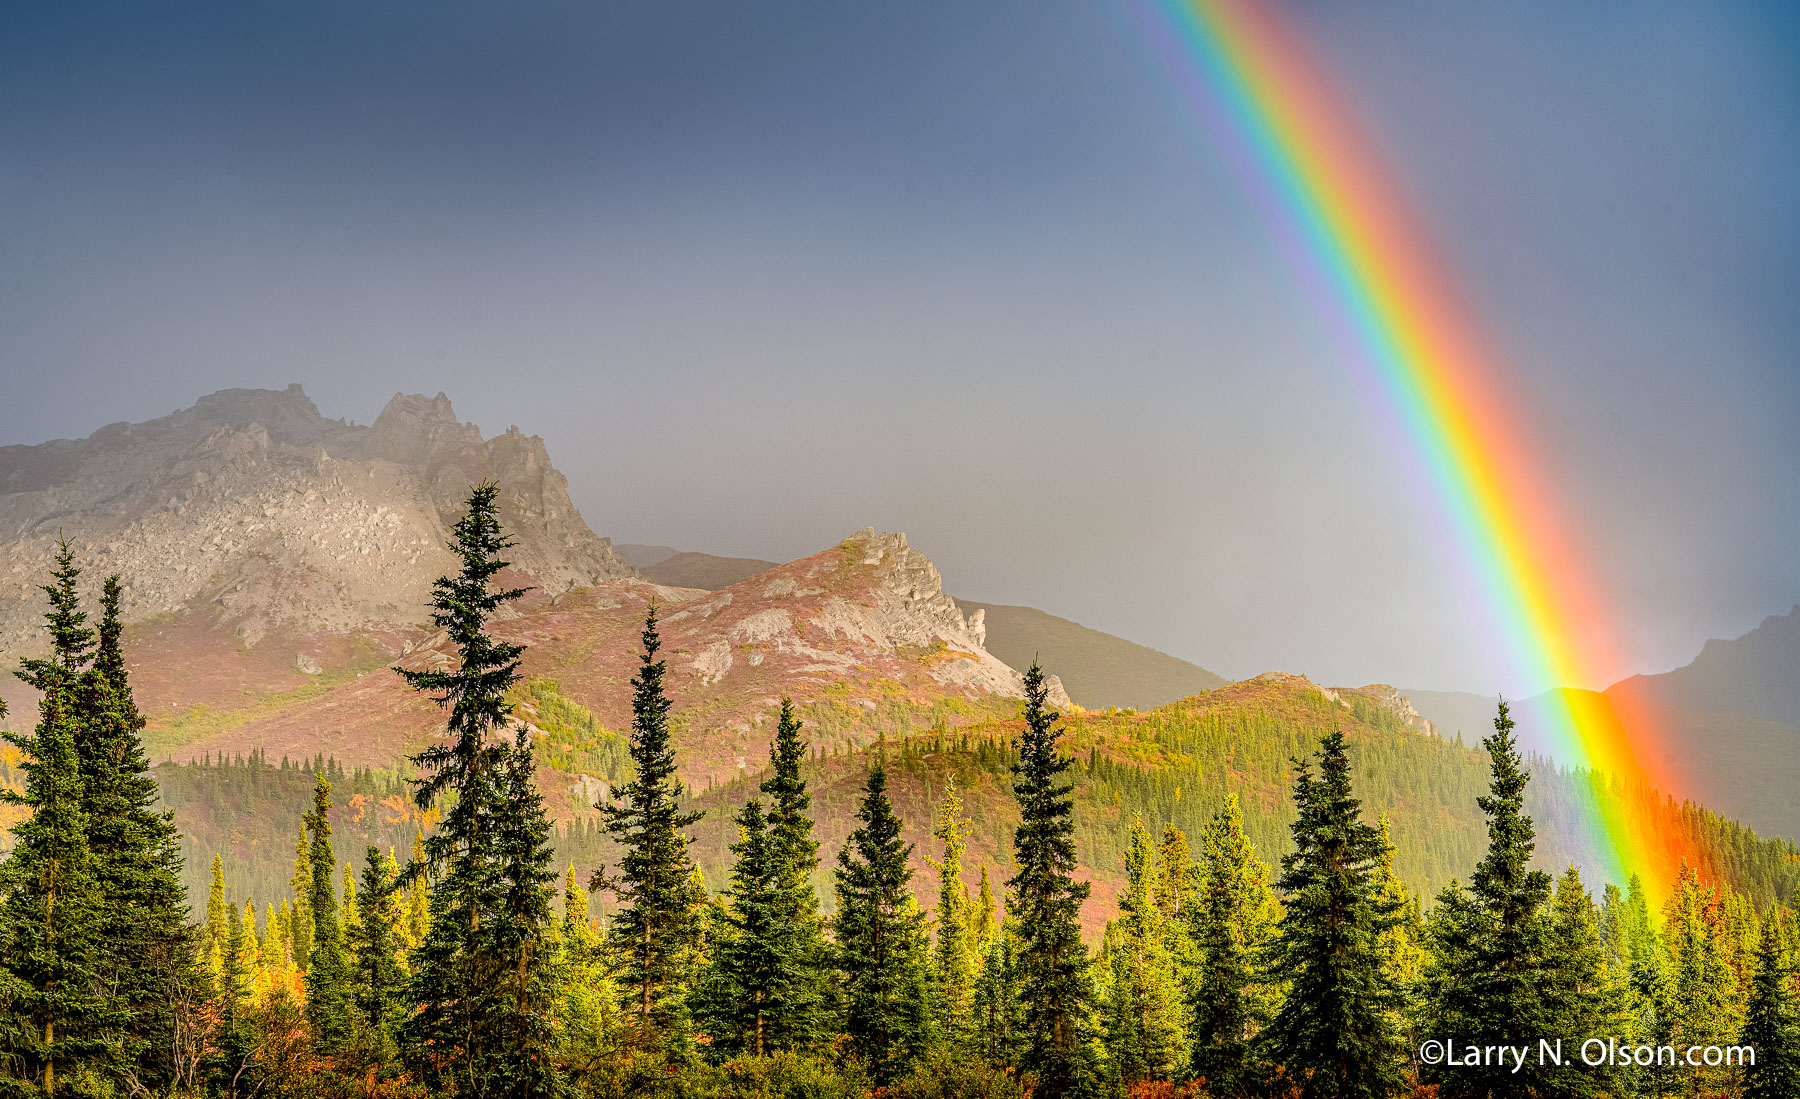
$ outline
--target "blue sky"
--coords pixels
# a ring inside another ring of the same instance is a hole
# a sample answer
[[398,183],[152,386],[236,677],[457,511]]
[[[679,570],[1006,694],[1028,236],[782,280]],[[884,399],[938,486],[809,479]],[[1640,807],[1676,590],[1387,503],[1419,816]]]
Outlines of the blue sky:
[[[0,442],[33,442],[165,413],[219,387],[302,383],[326,414],[368,422],[394,391],[449,392],[464,419],[543,434],[592,527],[614,538],[781,559],[818,549],[865,525],[907,531],[959,595],[1039,606],[1237,675],[1280,667],[1331,682],[1515,691],[1526,689],[1434,500],[1268,215],[1264,198],[1161,62],[1150,5],[996,1],[983,4],[604,4],[8,5],[0,10]],[[1628,641],[1619,675],[1683,664],[1707,636],[1735,635],[1800,600],[1800,203],[1800,12],[1786,4],[1300,2],[1277,4],[1375,139],[1505,358],[1523,433],[1555,472]]]

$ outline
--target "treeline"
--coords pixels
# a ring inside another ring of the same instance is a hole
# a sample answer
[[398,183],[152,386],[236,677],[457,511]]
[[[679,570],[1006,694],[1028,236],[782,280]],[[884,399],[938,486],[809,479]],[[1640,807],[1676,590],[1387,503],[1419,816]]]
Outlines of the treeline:
[[[1164,823],[1196,836],[1234,795],[1252,847],[1274,861],[1290,850],[1293,814],[1286,760],[1311,752],[1322,732],[1341,727],[1353,744],[1353,781],[1366,804],[1388,806],[1397,874],[1411,891],[1428,898],[1478,860],[1486,842],[1485,823],[1474,803],[1488,781],[1486,754],[1405,728],[1390,712],[1356,697],[1354,714],[1312,690],[1298,696],[1271,691],[1268,697],[1179,704],[1143,714],[1088,712],[1064,717],[1064,740],[1073,754],[1078,858],[1100,887],[1084,924],[1092,936],[1112,910],[1134,819]],[[412,803],[403,770],[344,769],[331,759],[275,764],[254,756],[158,766],[164,801],[182,828],[188,895],[201,896],[211,855],[225,854],[228,883],[240,898],[279,904],[291,889],[298,819],[311,799],[313,775],[323,768],[334,792],[331,816],[342,854],[373,844],[402,857],[435,818]],[[1530,758],[1526,810],[1539,825],[1533,867],[1557,872],[1573,863],[1590,882],[1607,878],[1606,852],[1594,847],[1591,824],[1603,804],[1629,804],[1631,818],[1685,850],[1701,878],[1747,895],[1758,908],[1791,897],[1800,881],[1800,860],[1791,841],[1767,838],[1701,807]],[[970,862],[1009,875],[1016,810],[1009,791],[1019,723],[1011,721],[892,738],[883,745],[893,800],[922,854],[940,792],[954,780],[970,812]],[[537,726],[539,776],[577,745],[606,745],[608,790],[632,775],[626,736],[596,730],[591,715],[561,697],[550,680],[528,680],[510,694]],[[815,834],[827,852],[839,848],[852,830],[867,753],[814,750],[802,766],[817,805]],[[692,830],[694,857],[712,891],[729,881],[737,808],[757,793],[755,775],[693,794],[684,804],[708,813]],[[577,813],[553,831],[557,865],[589,873],[617,859],[617,848],[595,812],[581,810],[577,785]],[[816,870],[812,883],[831,907],[829,866]]]
[[[381,782],[318,762],[288,771],[311,785],[283,898],[258,910],[228,890],[228,860],[212,861],[205,918],[192,926],[180,892],[180,846],[145,765],[118,644],[117,583],[107,582],[99,630],[86,630],[66,545],[50,594],[53,656],[22,669],[44,697],[35,731],[10,737],[23,754],[25,817],[0,873],[0,1090],[25,1095],[201,1094],[237,1097],[1010,1096],[1616,1096],[1800,1094],[1800,933],[1793,911],[1684,866],[1670,899],[1657,907],[1636,881],[1592,895],[1576,869],[1539,870],[1531,788],[1504,706],[1482,748],[1483,780],[1469,787],[1484,834],[1463,871],[1425,903],[1398,874],[1402,853],[1384,818],[1365,820],[1354,747],[1335,727],[1294,753],[1281,794],[1286,835],[1278,865],[1263,862],[1242,798],[1223,796],[1196,822],[1175,798],[1125,825],[1118,913],[1093,947],[1082,939],[1078,781],[1126,784],[1130,773],[1068,744],[1070,725],[1047,707],[1041,670],[1027,672],[1023,726],[1010,744],[968,743],[1008,792],[1010,877],[971,871],[967,786],[947,775],[931,812],[929,878],[918,876],[889,779],[914,745],[878,754],[858,781],[854,827],[829,866],[821,857],[803,721],[784,701],[767,771],[734,808],[729,878],[710,890],[696,868],[691,837],[702,819],[679,785],[653,607],[634,688],[629,770],[599,814],[612,857],[586,884],[557,873],[554,837],[534,782],[536,745],[510,709],[522,650],[491,638],[486,622],[520,592],[495,588],[505,546],[491,485],[481,485],[454,531],[462,569],[437,583],[431,611],[459,653],[453,668],[405,674],[446,708],[449,735],[415,758],[410,803],[430,826],[401,863],[376,843],[342,866],[334,846],[333,787]],[[1458,1055],[1542,1042],[1568,1048],[1567,1064]],[[1755,1057],[1688,1062],[1687,1050],[1754,1046]],[[1578,1053],[1590,1038],[1609,1043],[1597,1065]],[[608,900],[605,919],[590,914],[590,891]]]

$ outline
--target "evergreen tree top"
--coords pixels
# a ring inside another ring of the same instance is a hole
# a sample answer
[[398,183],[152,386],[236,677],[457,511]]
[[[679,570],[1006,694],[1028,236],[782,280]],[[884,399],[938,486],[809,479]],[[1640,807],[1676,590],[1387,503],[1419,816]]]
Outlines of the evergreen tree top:
[[51,604],[44,617],[52,651],[48,657],[21,660],[16,676],[37,690],[50,693],[57,687],[70,684],[91,659],[95,633],[87,624],[87,615],[80,607],[77,582],[82,570],[75,565],[72,544],[67,538],[59,538],[52,583],[39,586]]
[[1486,855],[1471,876],[1471,891],[1491,909],[1509,907],[1535,911],[1549,897],[1552,883],[1548,873],[1527,869],[1535,846],[1535,832],[1531,820],[1524,812],[1524,791],[1530,777],[1516,748],[1508,705],[1502,700],[1494,723],[1496,731],[1482,741],[1491,761],[1490,792],[1477,798],[1477,804],[1488,817],[1489,847]]
[[447,786],[463,787],[497,765],[504,747],[485,744],[486,733],[504,725],[513,712],[505,694],[518,680],[523,646],[501,642],[488,635],[487,622],[503,605],[522,596],[529,588],[495,589],[490,582],[510,564],[498,555],[513,544],[500,527],[497,503],[498,485],[486,480],[472,488],[466,513],[454,526],[451,547],[461,562],[460,572],[437,579],[431,603],[433,624],[445,630],[460,654],[458,666],[450,671],[394,669],[416,690],[435,692],[434,702],[452,707],[447,726],[455,739],[451,743],[433,745],[414,758],[426,775],[416,783],[415,800],[428,809]]

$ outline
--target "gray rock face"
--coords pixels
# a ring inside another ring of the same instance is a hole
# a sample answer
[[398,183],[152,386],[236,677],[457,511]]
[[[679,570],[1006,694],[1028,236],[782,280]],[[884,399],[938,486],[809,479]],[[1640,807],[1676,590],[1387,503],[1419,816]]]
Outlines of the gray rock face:
[[458,422],[446,396],[396,395],[370,428],[324,418],[297,384],[285,390],[226,390],[201,399],[193,407],[147,423],[109,425],[85,439],[0,448],[0,647],[13,652],[37,647],[41,598],[35,586],[45,581],[58,538],[69,538],[89,578],[117,571],[124,578],[127,621],[181,611],[206,613],[251,647],[273,628],[339,631],[419,625],[432,580],[455,567],[445,542],[472,483],[491,477],[501,485],[502,519],[517,543],[510,557],[527,582],[555,592],[636,575],[607,539],[596,537],[570,502],[565,478],[553,468],[541,439],[512,430],[485,441],[475,425]]

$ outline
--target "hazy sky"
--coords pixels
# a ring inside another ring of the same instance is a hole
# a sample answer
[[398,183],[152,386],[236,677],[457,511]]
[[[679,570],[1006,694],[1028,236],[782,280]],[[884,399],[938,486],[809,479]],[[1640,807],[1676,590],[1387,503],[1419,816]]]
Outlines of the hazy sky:
[[[617,539],[782,559],[820,549],[863,525],[908,532],[958,595],[1039,606],[1240,676],[1276,667],[1331,681],[1514,692],[1526,688],[1442,510],[1288,249],[1263,197],[1163,64],[1154,11],[1143,1],[919,3],[359,3],[3,5],[0,18],[0,442],[33,442],[165,413],[219,387],[303,384],[326,414],[368,423],[394,391],[449,392],[464,419],[543,434],[592,527]],[[1800,598],[1800,4],[1292,1],[1279,4],[1373,134],[1508,362],[1507,385],[1576,516],[1628,650],[1616,674],[1669,668]]]

